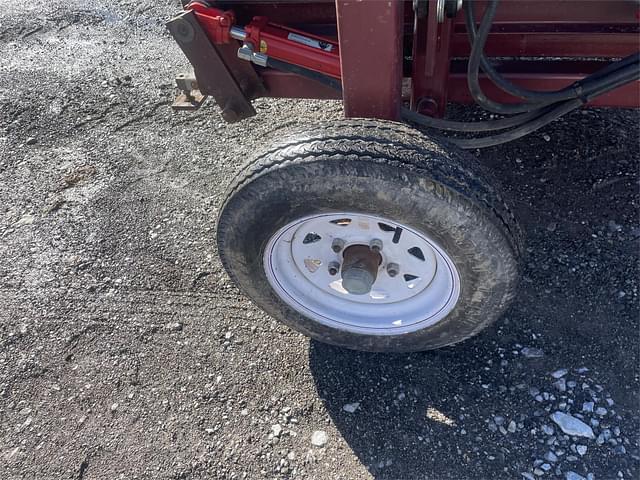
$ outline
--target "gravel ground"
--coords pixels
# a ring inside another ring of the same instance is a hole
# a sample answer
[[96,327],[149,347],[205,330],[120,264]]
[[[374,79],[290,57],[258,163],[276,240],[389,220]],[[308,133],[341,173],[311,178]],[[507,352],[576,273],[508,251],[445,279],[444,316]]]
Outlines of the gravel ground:
[[576,113],[519,142],[474,153],[498,174],[527,232],[528,252],[519,296],[504,318],[479,336],[453,348],[419,354],[389,355],[350,352],[311,342],[261,313],[230,283],[219,262],[213,239],[216,216],[226,184],[247,156],[290,123],[340,118],[340,103],[258,100],[258,116],[233,127],[223,123],[212,103],[193,114],[172,114],[173,78],[187,63],[163,27],[176,9],[175,2],[53,0],[49,2],[5,2],[0,13],[0,429],[0,479],[184,479],[217,478],[412,479],[635,478],[639,477],[638,220],[638,112],[593,110]]

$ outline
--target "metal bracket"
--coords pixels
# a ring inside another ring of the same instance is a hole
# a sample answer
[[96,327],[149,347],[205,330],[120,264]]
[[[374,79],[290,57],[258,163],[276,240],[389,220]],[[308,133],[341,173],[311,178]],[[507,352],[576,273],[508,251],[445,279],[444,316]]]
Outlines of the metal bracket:
[[175,100],[172,105],[173,110],[190,110],[190,111],[199,109],[207,98],[207,96],[201,93],[198,87],[197,80],[192,76],[185,74],[181,74],[176,77],[176,85],[182,92]]
[[211,43],[205,32],[200,25],[193,11],[187,11],[168,22],[167,27],[178,44],[194,68],[196,82],[201,94],[212,96],[221,109],[223,118],[230,124],[255,115],[256,111],[251,104],[250,99],[263,95],[265,90],[258,76],[250,65],[237,58],[237,48],[230,44],[217,46]]

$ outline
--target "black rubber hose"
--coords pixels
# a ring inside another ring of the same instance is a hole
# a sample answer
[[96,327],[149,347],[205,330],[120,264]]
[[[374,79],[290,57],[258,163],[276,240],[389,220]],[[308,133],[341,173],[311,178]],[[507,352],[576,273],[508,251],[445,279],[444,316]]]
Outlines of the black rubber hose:
[[[640,54],[636,53],[630,55],[618,61],[612,63],[577,82],[558,91],[535,91],[526,89],[512,83],[506,79],[496,71],[483,53],[481,55],[480,64],[483,70],[492,81],[500,88],[504,91],[516,97],[532,102],[541,102],[547,105],[549,100],[554,102],[569,99],[576,98],[583,94],[582,86],[586,83],[600,79],[612,72],[639,60]],[[465,7],[465,19],[471,45],[475,42],[477,35],[473,10],[473,4],[472,0],[467,0]]]
[[[423,115],[405,108],[401,112],[401,116],[406,120],[426,127],[449,131],[466,132],[484,132],[515,127],[534,119],[538,117],[554,106],[550,105],[529,112],[501,119],[475,122],[463,122],[434,118]],[[623,59],[612,63],[588,76],[581,84],[581,95],[584,99],[592,92],[606,86],[617,78],[623,77],[633,70],[640,61],[640,53],[635,53]]]
[[586,101],[590,101],[606,93],[626,84],[640,79],[640,60],[632,64],[628,65],[623,68],[616,71],[599,80],[595,85],[586,89],[584,98]]
[[483,132],[507,129],[520,125],[536,118],[545,112],[537,110],[510,117],[495,120],[466,122],[447,120],[431,117],[423,115],[402,106],[401,111],[401,117],[406,120],[424,126],[447,131],[466,132]]
[[608,76],[606,81],[599,85],[582,98],[564,101],[551,108],[534,120],[510,131],[501,134],[475,139],[449,139],[451,142],[464,149],[483,148],[497,145],[509,142],[522,137],[550,123],[564,115],[578,108],[597,97],[628,83],[640,79],[640,64],[636,63],[628,66],[623,69]]
[[[578,92],[573,84],[572,85],[558,91],[548,92],[535,91],[520,87],[507,80],[495,70],[484,54],[484,45],[480,52],[480,65],[482,69],[493,82],[497,86],[504,91],[514,96],[533,103],[547,103],[565,100],[578,97]],[[465,17],[466,25],[471,47],[475,44],[477,37],[476,25],[473,11],[474,3],[470,0],[466,0],[465,9]]]
[[[491,0],[488,4],[478,30],[476,38],[472,46],[470,56],[468,61],[467,78],[469,91],[476,102],[484,108],[492,112],[505,115],[527,112],[538,109],[545,104],[540,103],[510,104],[502,104],[489,99],[484,93],[479,83],[479,70],[485,44],[499,3],[498,0]],[[472,11],[467,4],[466,12]]]
[[270,57],[267,58],[267,66],[283,72],[292,73],[305,77],[323,84],[335,90],[342,92],[342,85],[341,81],[327,75],[302,67]]
[[606,66],[589,75],[585,79],[585,81],[593,81],[598,80],[606,76],[611,73],[629,65],[640,61],[640,52],[636,52],[617,61],[611,62]]
[[481,138],[465,139],[448,139],[454,144],[464,149],[484,148],[509,142],[515,140],[535,131],[550,123],[564,115],[582,106],[584,102],[580,99],[574,99],[572,100],[567,100],[558,104],[532,121],[522,125],[519,127],[504,133]]

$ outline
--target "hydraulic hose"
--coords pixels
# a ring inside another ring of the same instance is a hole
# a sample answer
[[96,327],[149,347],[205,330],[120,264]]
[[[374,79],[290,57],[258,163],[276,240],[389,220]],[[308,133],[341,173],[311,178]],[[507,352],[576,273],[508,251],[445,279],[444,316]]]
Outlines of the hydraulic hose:
[[407,108],[403,107],[401,110],[401,117],[408,121],[428,127],[449,131],[462,132],[483,132],[499,130],[515,127],[534,119],[541,115],[543,112],[537,110],[510,117],[494,120],[468,122],[464,122],[440,119],[420,114]]
[[636,63],[628,66],[613,74],[603,83],[594,88],[582,98],[567,100],[557,104],[552,108],[548,109],[537,118],[505,133],[480,138],[470,139],[449,139],[451,142],[464,149],[484,148],[509,142],[515,140],[535,131],[559,118],[564,115],[578,108],[597,97],[628,83],[640,79],[640,64]]
[[[506,79],[495,70],[484,54],[484,43],[480,51],[480,65],[482,69],[493,82],[497,86],[507,93],[532,103],[549,103],[578,97],[576,89],[573,85],[558,91],[548,92],[542,92],[526,89],[514,84]],[[465,18],[467,31],[471,46],[475,45],[478,37],[474,15],[474,4],[472,0],[466,0],[465,7]],[[497,8],[497,0],[495,2]]]
[[327,75],[296,65],[269,57],[267,58],[267,66],[284,72],[297,74],[323,84],[333,89],[342,92],[342,86],[341,81]]
[[[616,62],[611,63],[605,67],[577,82],[558,91],[535,91],[523,88],[514,84],[506,79],[496,71],[486,57],[481,48],[480,53],[480,65],[488,77],[500,88],[504,91],[512,95],[523,99],[531,103],[537,103],[542,105],[579,97],[584,95],[583,86],[588,83],[602,78],[616,70],[635,62],[640,58],[640,54],[636,53],[630,55]],[[472,0],[467,0],[465,7],[465,15],[466,25],[472,47],[475,43],[478,35],[475,22]],[[499,0],[494,0],[496,7]]]
[[[401,114],[404,119],[423,126],[447,131],[466,132],[484,132],[505,129],[515,127],[539,117],[553,107],[553,105],[546,105],[532,111],[510,117],[494,120],[470,122],[464,122],[447,120],[425,116],[403,107]],[[606,86],[617,78],[623,77],[638,66],[640,59],[640,53],[635,53],[619,61],[611,63],[588,76],[581,84],[581,95],[583,99],[590,95],[592,91],[597,91]]]
[[[541,103],[507,104],[502,104],[489,99],[484,93],[479,82],[479,72],[485,44],[492,25],[499,2],[498,0],[491,0],[488,4],[481,22],[471,49],[471,53],[468,61],[467,76],[468,87],[471,94],[475,101],[484,108],[492,112],[505,115],[527,112],[540,108]],[[472,8],[468,2],[465,9],[467,17]]]

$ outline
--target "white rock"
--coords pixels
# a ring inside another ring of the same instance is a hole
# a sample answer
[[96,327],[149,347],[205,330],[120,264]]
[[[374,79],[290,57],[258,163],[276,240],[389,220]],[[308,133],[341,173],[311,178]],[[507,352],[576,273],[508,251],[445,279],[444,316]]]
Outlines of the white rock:
[[312,445],[316,446],[317,447],[324,447],[328,440],[327,432],[320,430],[312,432],[311,441]]
[[607,410],[603,407],[598,407],[595,412],[598,415],[602,416],[607,414]]
[[572,471],[568,471],[565,475],[566,475],[565,478],[567,480],[586,480],[585,477],[582,476]]
[[273,434],[274,437],[279,437],[281,434],[283,430],[282,426],[280,424],[276,424],[271,426],[271,430]]
[[551,373],[551,376],[554,378],[558,379],[562,377],[568,373],[568,369],[564,368],[560,369],[559,369]]
[[36,216],[30,215],[29,214],[24,216],[15,223],[15,226],[20,226],[33,224]]
[[524,347],[521,351],[522,355],[526,357],[527,358],[540,358],[544,356],[544,354],[543,350],[537,348],[529,347]]
[[594,406],[594,402],[584,402],[583,404],[582,411],[585,412],[593,412]]
[[558,389],[561,392],[565,392],[566,390],[566,381],[564,378],[560,378],[560,379],[553,383],[554,387]]
[[593,431],[589,426],[580,420],[568,414],[558,411],[557,411],[551,415],[551,419],[558,425],[565,434],[573,436],[578,436],[592,439],[595,438]]
[[345,412],[349,413],[353,413],[359,408],[360,404],[359,402],[355,402],[353,403],[345,404],[342,408]]
[[585,455],[587,451],[587,447],[584,445],[577,445],[576,448],[577,453],[581,456],[583,456]]

